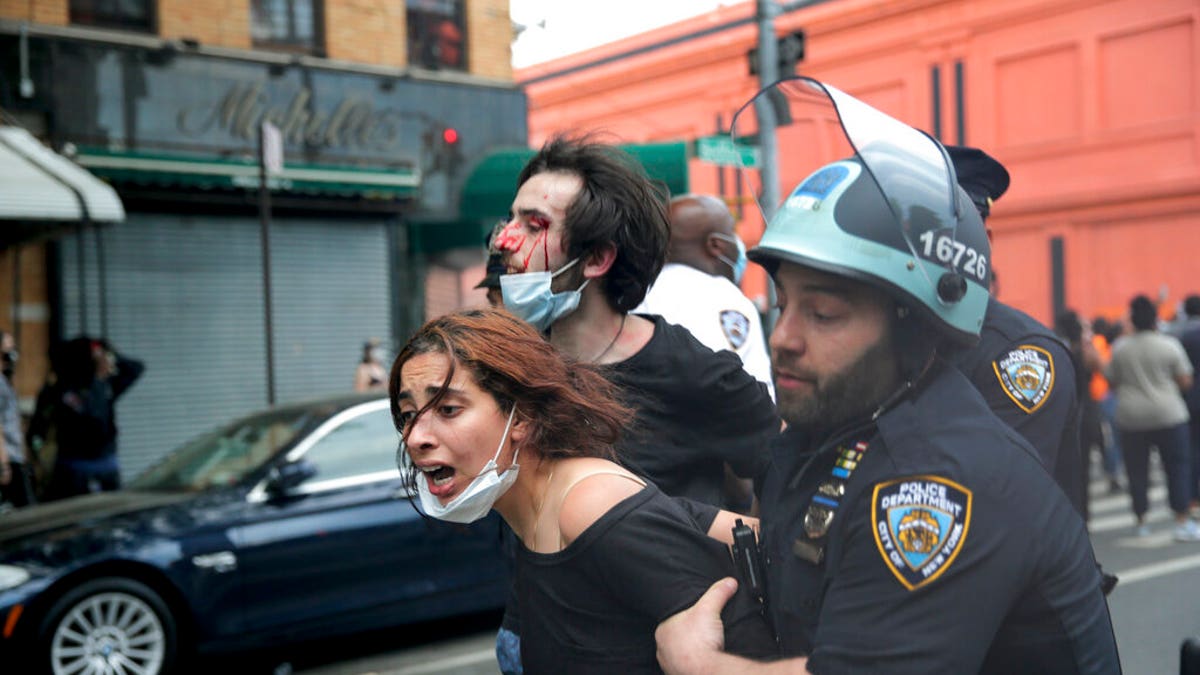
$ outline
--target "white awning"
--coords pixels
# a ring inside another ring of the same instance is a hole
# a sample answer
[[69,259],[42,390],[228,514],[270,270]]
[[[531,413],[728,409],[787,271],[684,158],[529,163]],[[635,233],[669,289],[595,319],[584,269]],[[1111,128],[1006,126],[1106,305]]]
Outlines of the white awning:
[[0,220],[43,221],[81,221],[85,217],[81,202],[86,205],[88,218],[94,222],[109,222],[125,220],[125,210],[114,189],[68,159],[48,148],[23,128],[12,126],[0,126]]

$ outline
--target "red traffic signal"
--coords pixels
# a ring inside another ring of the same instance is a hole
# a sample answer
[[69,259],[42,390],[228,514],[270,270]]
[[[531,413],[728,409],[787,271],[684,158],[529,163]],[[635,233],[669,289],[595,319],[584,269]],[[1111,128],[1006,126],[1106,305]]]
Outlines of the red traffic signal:
[[458,132],[453,128],[447,127],[442,132],[442,138],[445,143],[451,145],[457,144],[459,137]]

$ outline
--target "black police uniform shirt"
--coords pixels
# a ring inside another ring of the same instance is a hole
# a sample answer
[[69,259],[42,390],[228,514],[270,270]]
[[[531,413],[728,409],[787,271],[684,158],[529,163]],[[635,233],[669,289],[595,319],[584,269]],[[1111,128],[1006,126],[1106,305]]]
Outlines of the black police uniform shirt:
[[[692,605],[718,579],[735,574],[727,546],[705,535],[716,509],[669,498],[651,483],[644,488],[616,505],[561,551],[548,554],[536,553],[518,544],[515,579],[521,624],[521,659],[525,674],[661,673],[656,659],[654,633],[658,623]],[[740,590],[722,611],[727,650],[757,659],[777,656],[776,645],[754,599]]]
[[1044,325],[1019,310],[990,298],[978,345],[957,354],[951,359],[975,386],[998,417],[1028,440],[1080,514],[1085,513],[1086,487],[1081,446],[1082,408],[1080,404],[1076,373],[1078,368],[1067,345]]
[[624,361],[602,367],[603,376],[620,385],[624,402],[635,409],[635,419],[617,444],[618,460],[639,475],[647,477],[668,495],[685,497],[720,506],[725,462],[741,478],[756,478],[766,466],[768,447],[781,426],[766,386],[745,372],[737,355],[727,351],[715,352],[696,340],[690,332],[655,315],[646,315],[655,325],[653,338],[637,353]]
[[[854,672],[923,673],[1117,673],[1119,667],[1109,614],[1100,587],[1100,578],[1083,521],[1042,466],[1027,442],[993,415],[979,394],[959,371],[939,364],[917,389],[871,423],[834,437],[814,450],[800,431],[788,430],[775,442],[761,505],[770,612],[786,656],[809,656],[808,669],[815,674]],[[820,485],[830,480],[837,462],[852,469],[826,534],[807,534],[804,521]],[[863,448],[856,462],[846,462],[844,448]],[[823,545],[819,564],[810,553]]]

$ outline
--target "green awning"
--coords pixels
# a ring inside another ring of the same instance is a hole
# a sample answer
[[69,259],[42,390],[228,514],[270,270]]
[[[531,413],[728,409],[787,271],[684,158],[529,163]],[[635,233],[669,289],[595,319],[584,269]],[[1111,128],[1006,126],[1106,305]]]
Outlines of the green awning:
[[[74,159],[95,174],[115,183],[131,183],[140,185],[205,189],[256,189],[259,183],[259,170],[257,162],[248,158],[216,159],[157,153],[125,152],[81,147]],[[280,175],[269,177],[268,184],[273,191],[393,200],[414,197],[420,187],[420,172],[410,167],[390,169],[287,163]]]
[[[494,151],[477,164],[464,183],[460,198],[460,213],[464,221],[481,222],[486,228],[507,214],[516,191],[517,178],[522,168],[536,151],[528,148],[507,148]],[[650,177],[665,182],[672,195],[688,192],[687,144],[682,142],[620,145],[643,165]]]
[[417,253],[434,254],[456,248],[478,248],[482,257],[487,235],[491,232],[491,225],[469,220],[452,220],[431,218],[427,219],[418,218],[409,221],[408,235],[410,251]]

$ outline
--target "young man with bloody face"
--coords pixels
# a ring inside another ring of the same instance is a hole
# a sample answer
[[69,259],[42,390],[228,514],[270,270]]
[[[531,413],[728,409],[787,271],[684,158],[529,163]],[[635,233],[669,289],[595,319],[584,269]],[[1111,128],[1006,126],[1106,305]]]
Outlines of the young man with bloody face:
[[[653,481],[664,493],[714,506],[721,504],[726,465],[740,478],[756,478],[766,466],[766,445],[779,429],[779,422],[767,388],[744,371],[737,355],[727,352],[716,353],[699,343],[688,331],[657,316],[632,314],[665,262],[669,239],[667,196],[632,158],[611,146],[559,136],[547,142],[522,170],[508,220],[493,242],[508,272],[499,278],[505,308],[541,331],[549,342],[575,360],[599,364],[603,375],[620,387],[621,399],[636,413],[616,445],[618,461],[637,474]],[[516,641],[504,631],[519,632],[516,622],[507,616],[500,638],[502,656]]]
[[767,389],[744,372],[736,355],[709,351],[684,330],[653,315],[629,314],[642,300],[665,260],[669,237],[666,196],[631,158],[610,146],[557,137],[546,144],[521,172],[509,220],[494,242],[508,271],[500,280],[505,307],[543,332],[552,344],[577,360],[601,364],[607,376],[622,386],[627,403],[637,411],[637,418],[618,446],[620,461],[657,483],[668,494],[718,505],[725,463],[743,478],[754,478],[765,464],[764,444],[779,427]]

